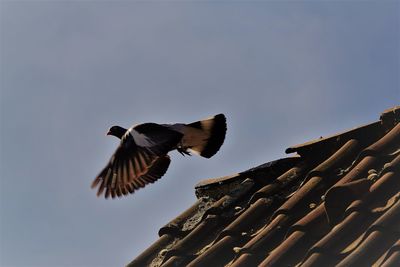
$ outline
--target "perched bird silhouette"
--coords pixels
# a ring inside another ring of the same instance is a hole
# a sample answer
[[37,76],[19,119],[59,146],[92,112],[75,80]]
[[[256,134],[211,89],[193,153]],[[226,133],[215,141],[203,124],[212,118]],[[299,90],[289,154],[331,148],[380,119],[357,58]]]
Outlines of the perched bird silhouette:
[[218,114],[213,117],[187,124],[180,123],[172,124],[166,124],[146,123],[133,126],[128,129],[118,126],[112,126],[106,135],[112,135],[121,139],[119,146],[114,153],[106,166],[95,179],[92,184],[92,188],[98,187],[97,197],[104,193],[105,198],[111,197],[114,198],[123,196],[133,192],[149,183],[153,183],[164,175],[169,166],[170,162],[169,152],[175,149],[183,155],[190,155],[190,152],[194,153],[206,158],[210,158],[217,153],[224,141],[226,132],[226,117],[222,114]]

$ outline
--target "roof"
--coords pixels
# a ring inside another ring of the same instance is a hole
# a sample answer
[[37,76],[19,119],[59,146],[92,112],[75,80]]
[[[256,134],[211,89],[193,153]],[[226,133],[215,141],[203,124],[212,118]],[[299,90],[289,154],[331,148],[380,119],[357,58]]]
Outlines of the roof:
[[286,153],[296,153],[289,157],[270,162],[243,172],[225,177],[201,181],[195,188],[198,200],[189,208],[159,230],[159,239],[151,246],[130,263],[128,267],[141,266],[282,266],[324,266],[328,265],[347,266],[400,266],[400,105],[385,111],[378,121],[341,133],[288,148]]

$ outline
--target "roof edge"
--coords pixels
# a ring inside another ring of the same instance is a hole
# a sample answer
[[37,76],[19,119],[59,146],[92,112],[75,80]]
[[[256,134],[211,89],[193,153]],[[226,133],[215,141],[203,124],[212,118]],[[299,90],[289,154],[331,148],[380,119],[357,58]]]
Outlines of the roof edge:
[[228,194],[233,194],[238,184],[242,183],[245,179],[249,178],[255,181],[263,183],[267,183],[272,181],[276,177],[285,172],[292,167],[302,160],[299,156],[283,158],[265,163],[258,166],[239,173],[234,174],[217,178],[213,178],[200,181],[195,187],[195,190],[197,198],[208,197],[215,199],[217,199],[222,195]]
[[337,141],[339,138],[345,142],[350,136],[353,138],[356,136],[362,136],[364,131],[372,131],[376,128],[380,128],[383,126],[388,126],[386,128],[391,128],[400,121],[400,106],[396,106],[385,110],[381,115],[378,121],[360,126],[347,131],[342,132],[326,137],[321,137],[317,139],[300,144],[289,147],[284,151],[288,154],[296,152],[300,154],[305,153],[310,150],[317,146],[324,146]]

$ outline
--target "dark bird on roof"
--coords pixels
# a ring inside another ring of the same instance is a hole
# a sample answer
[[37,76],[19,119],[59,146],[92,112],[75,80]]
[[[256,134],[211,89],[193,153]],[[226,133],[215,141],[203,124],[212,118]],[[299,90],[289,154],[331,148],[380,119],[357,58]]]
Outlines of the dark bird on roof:
[[133,126],[128,129],[118,126],[112,126],[106,135],[112,135],[118,137],[121,141],[119,146],[114,153],[106,166],[95,179],[92,184],[92,188],[98,187],[97,197],[104,193],[105,198],[111,197],[114,198],[123,196],[133,192],[149,183],[153,183],[164,175],[169,166],[170,162],[169,152],[175,149],[183,155],[190,155],[191,152],[206,158],[210,158],[217,153],[224,141],[226,132],[226,117],[222,114],[218,114],[213,117],[187,124],[180,123],[172,124],[166,124],[146,123]]

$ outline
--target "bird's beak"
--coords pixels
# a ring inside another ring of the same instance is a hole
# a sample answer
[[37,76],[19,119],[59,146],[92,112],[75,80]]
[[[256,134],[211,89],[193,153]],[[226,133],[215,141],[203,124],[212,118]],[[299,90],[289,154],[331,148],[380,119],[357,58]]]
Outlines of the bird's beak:
[[111,135],[111,131],[108,131],[106,134],[106,136],[109,135]]

